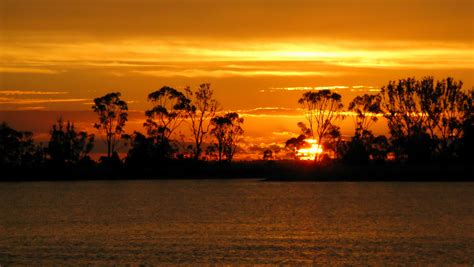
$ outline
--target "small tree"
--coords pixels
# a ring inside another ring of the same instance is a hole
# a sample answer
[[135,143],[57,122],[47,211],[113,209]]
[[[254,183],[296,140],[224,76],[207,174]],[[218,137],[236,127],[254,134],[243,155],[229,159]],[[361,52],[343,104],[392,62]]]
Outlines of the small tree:
[[7,167],[13,167],[26,166],[32,164],[35,157],[35,153],[38,152],[36,147],[33,141],[33,134],[29,132],[18,131],[10,127],[4,122],[0,124],[0,166]]
[[210,133],[215,136],[217,140],[217,145],[218,159],[221,163],[224,155],[226,157],[227,161],[231,162],[235,153],[240,137],[244,132],[241,126],[245,119],[239,117],[237,113],[231,112],[233,113],[228,113],[223,116],[217,116],[211,120],[211,124],[213,127]]
[[66,123],[60,118],[52,127],[50,134],[50,140],[48,144],[47,153],[53,162],[62,163],[76,163],[87,156],[93,147],[94,135],[90,134],[90,135],[83,131],[79,132],[76,131],[74,124],[68,121]]
[[98,114],[98,122],[94,124],[95,128],[104,133],[107,146],[107,158],[111,158],[117,143],[119,139],[124,132],[124,127],[128,119],[128,114],[127,112],[128,108],[127,103],[120,98],[121,94],[118,92],[114,92],[94,99],[94,104],[92,107],[93,111]]
[[208,136],[211,124],[211,120],[215,117],[218,106],[218,102],[213,97],[214,92],[210,87],[210,83],[200,84],[198,89],[193,92],[189,87],[185,89],[187,98],[191,100],[191,102],[187,107],[186,112],[189,119],[193,136],[194,145],[193,150],[195,160],[199,159],[202,152],[202,144],[206,137]]
[[332,128],[336,120],[343,118],[341,112],[343,108],[342,100],[340,95],[329,90],[322,90],[315,92],[306,92],[298,101],[305,111],[306,118],[309,124],[309,128],[313,139],[317,139],[318,144],[323,144],[323,139],[328,130]]

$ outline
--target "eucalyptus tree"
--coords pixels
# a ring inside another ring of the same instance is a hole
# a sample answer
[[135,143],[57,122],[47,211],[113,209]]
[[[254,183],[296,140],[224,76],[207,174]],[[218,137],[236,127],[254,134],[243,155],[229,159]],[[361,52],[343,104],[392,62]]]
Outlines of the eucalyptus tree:
[[107,147],[107,158],[110,159],[115,151],[116,145],[124,131],[125,125],[128,119],[128,106],[126,102],[121,99],[121,94],[118,92],[114,92],[94,99],[94,104],[91,109],[98,115],[98,122],[94,123],[94,127],[104,134]]
[[214,92],[211,88],[209,83],[203,83],[193,92],[189,87],[185,89],[186,97],[191,101],[189,105],[187,105],[186,112],[188,120],[189,120],[194,144],[192,148],[195,160],[199,159],[202,152],[202,145],[205,139],[209,134],[211,125],[211,121],[216,115],[218,107],[218,103],[214,96]]
[[237,149],[240,138],[244,131],[241,126],[245,120],[236,113],[233,112],[225,114],[224,116],[217,116],[210,120],[213,127],[211,130],[211,134],[216,137],[217,143],[217,147],[218,159],[220,163],[223,159],[223,155],[229,163],[231,162]]
[[316,139],[319,144],[323,144],[323,139],[327,133],[334,125],[337,120],[344,117],[342,113],[343,109],[343,105],[341,95],[338,94],[329,90],[322,90],[314,92],[312,91],[304,93],[302,97],[297,102],[303,107],[313,139]]
[[144,112],[147,118],[144,126],[147,130],[148,136],[154,139],[155,144],[163,155],[166,156],[169,154],[171,146],[170,139],[173,133],[183,122],[187,115],[187,110],[190,104],[190,100],[181,92],[173,88],[165,86],[160,89],[148,95],[148,100],[153,103],[154,107]]

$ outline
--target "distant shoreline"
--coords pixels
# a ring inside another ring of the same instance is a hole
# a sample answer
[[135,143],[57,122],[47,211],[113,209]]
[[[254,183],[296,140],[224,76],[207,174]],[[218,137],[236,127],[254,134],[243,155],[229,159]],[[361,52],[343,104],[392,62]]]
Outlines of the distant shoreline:
[[317,165],[312,162],[286,161],[261,161],[235,162],[231,164],[220,164],[213,162],[171,161],[164,164],[153,166],[153,168],[131,168],[108,166],[110,167],[98,166],[80,167],[70,166],[52,167],[37,169],[16,169],[4,170],[0,182],[56,181],[86,181],[143,180],[193,180],[214,179],[219,180],[242,179],[260,179],[267,182],[275,181],[280,182],[291,182],[295,181],[312,182],[339,182],[343,181],[360,182],[474,182],[474,167],[466,163],[411,164],[393,163],[358,165],[350,165],[338,163],[323,165]]

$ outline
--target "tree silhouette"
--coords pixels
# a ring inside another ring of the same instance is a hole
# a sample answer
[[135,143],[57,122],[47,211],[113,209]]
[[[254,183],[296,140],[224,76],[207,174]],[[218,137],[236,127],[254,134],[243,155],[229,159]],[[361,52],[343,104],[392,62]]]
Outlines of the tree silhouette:
[[[448,77],[446,80],[438,81],[435,88],[433,88],[433,82],[432,78],[425,78],[422,82],[429,82],[431,86],[422,86],[421,90],[422,98],[423,112],[427,113],[429,120],[427,120],[426,126],[433,139],[436,137],[441,141],[438,148],[443,157],[449,157],[449,155],[453,155],[457,140],[464,134],[463,122],[467,116],[472,113],[472,97],[462,91],[462,82],[458,82],[453,79]],[[436,136],[437,132],[439,136]]]
[[390,81],[388,85],[382,88],[382,107],[384,114],[388,121],[392,145],[394,145],[395,151],[400,158],[407,157],[410,161],[428,160],[435,156],[435,152],[445,157],[456,157],[454,150],[459,139],[463,133],[463,120],[468,112],[469,96],[462,91],[462,83],[450,78],[435,82],[432,77],[424,77],[421,81],[414,78],[403,79],[396,82]]
[[211,120],[215,117],[218,106],[218,102],[214,99],[212,90],[209,83],[202,84],[193,92],[189,87],[185,89],[187,98],[191,100],[191,102],[187,107],[186,111],[190,122],[194,143],[193,151],[195,160],[199,159],[202,152],[202,144],[209,133],[211,124]]
[[220,163],[225,155],[227,161],[231,162],[235,153],[240,137],[244,132],[241,125],[245,120],[236,113],[233,112],[225,114],[224,116],[217,116],[211,120],[211,124],[213,127],[210,133],[217,138],[217,147],[218,159]]
[[0,166],[9,167],[16,167],[28,165],[31,165],[33,160],[35,159],[35,153],[38,151],[33,141],[33,134],[30,132],[18,131],[10,127],[4,122],[0,124]]
[[355,127],[354,135],[349,141],[342,145],[341,154],[343,162],[350,163],[365,164],[369,162],[373,153],[372,145],[375,139],[375,138],[369,128],[378,120],[377,115],[381,114],[381,102],[382,98],[380,94],[375,95],[365,94],[364,95],[355,97],[349,104],[348,110],[354,113],[353,119]]
[[474,154],[471,152],[474,151],[474,92],[474,86],[466,95],[468,99],[464,103],[464,108],[463,106],[464,113],[462,126],[463,130],[463,135],[461,139],[462,145],[460,152],[460,156],[465,162],[472,163],[474,159]]
[[115,149],[116,144],[124,131],[124,127],[128,119],[128,115],[127,112],[128,108],[127,103],[120,98],[121,94],[118,92],[114,92],[105,95],[94,99],[94,104],[92,107],[93,111],[97,113],[99,121],[93,126],[100,131],[104,132],[105,136],[105,140],[107,145],[107,158],[110,159]]
[[156,157],[157,152],[154,142],[153,138],[147,137],[139,132],[135,132],[129,137],[130,141],[130,148],[127,154],[127,157],[125,161],[127,165],[134,168],[149,167],[156,163],[157,155]]
[[348,142],[342,143],[341,148],[341,153],[342,161],[346,163],[354,164],[367,164],[371,159],[379,163],[384,162],[387,156],[389,150],[389,146],[388,141],[386,137],[382,135],[378,136],[374,136],[371,131],[367,130],[363,130],[359,135],[354,135]]
[[187,114],[187,109],[190,105],[190,100],[182,93],[170,87],[165,86],[159,90],[149,94],[148,99],[150,101],[154,104],[153,108],[145,112],[147,119],[144,126],[147,130],[149,136],[153,138],[156,146],[160,153],[165,157],[169,157],[170,155],[171,142],[170,138],[174,131],[181,125]]
[[297,125],[300,129],[302,134],[307,138],[311,138],[312,137],[312,133],[311,129],[308,128],[305,123],[301,122],[298,122]]
[[313,139],[317,139],[318,144],[323,144],[323,139],[328,130],[333,126],[334,122],[338,119],[343,118],[341,112],[343,108],[342,100],[340,95],[329,90],[323,90],[315,92],[305,92],[298,102],[302,106],[305,111],[306,118],[309,124],[309,128]]
[[395,137],[402,136],[409,136],[415,134],[423,129],[423,125],[422,123],[425,115],[421,111],[421,104],[418,100],[417,91],[417,81],[413,78],[406,79],[400,80],[398,82],[390,81],[388,85],[382,88],[383,105],[385,116],[387,119],[391,135]]
[[78,163],[82,159],[86,157],[93,148],[94,135],[90,135],[83,131],[79,132],[76,131],[74,124],[68,121],[65,124],[61,117],[52,127],[50,134],[50,140],[47,149],[47,153],[52,161],[59,164],[68,163]]
[[370,127],[374,123],[378,120],[377,115],[381,113],[381,106],[380,108],[381,101],[381,97],[379,94],[375,95],[363,94],[365,95],[355,97],[349,104],[348,110],[355,113],[354,119],[355,129],[355,136],[362,136],[363,131],[369,131]]

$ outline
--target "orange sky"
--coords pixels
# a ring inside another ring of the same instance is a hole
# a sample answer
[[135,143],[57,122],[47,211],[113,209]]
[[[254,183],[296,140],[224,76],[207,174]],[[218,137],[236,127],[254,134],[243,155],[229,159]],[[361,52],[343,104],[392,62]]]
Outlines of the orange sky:
[[[346,103],[356,95],[378,89],[390,80],[412,76],[432,75],[439,79],[450,76],[463,81],[467,89],[474,85],[473,17],[474,2],[470,0],[419,0],[405,1],[347,0],[293,1],[271,0],[194,0],[76,0],[0,0],[0,110],[89,111],[92,98],[111,91],[121,91],[133,111],[142,111],[150,107],[145,99],[148,93],[165,85],[181,88],[187,85],[194,87],[203,82],[211,82],[223,110],[237,110],[246,115],[245,127],[248,141],[259,146],[282,142],[297,131],[296,123],[305,119],[298,110],[297,100],[304,91],[314,88],[331,87],[341,93]],[[0,120],[8,120],[11,124],[23,129],[31,128],[31,124],[23,123],[21,117],[27,116],[44,120],[44,125],[50,125],[58,113],[18,112],[0,112]],[[90,115],[77,116],[72,113],[63,112],[66,119],[82,120]],[[348,135],[353,131],[350,119],[343,123],[343,132]],[[129,130],[141,128],[139,122],[130,124]],[[378,125],[377,129],[382,131],[384,125]],[[47,132],[47,127],[36,132]],[[79,122],[87,126],[88,120]]]

